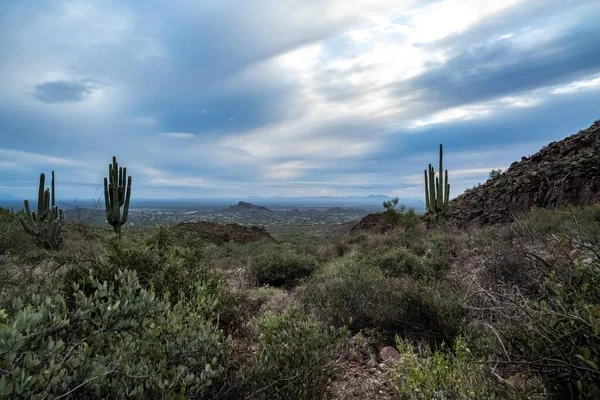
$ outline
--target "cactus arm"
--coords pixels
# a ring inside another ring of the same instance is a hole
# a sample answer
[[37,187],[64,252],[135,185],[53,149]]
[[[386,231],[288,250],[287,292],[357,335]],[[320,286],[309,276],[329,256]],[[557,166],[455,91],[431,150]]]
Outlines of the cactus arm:
[[113,221],[118,225],[120,224],[120,213],[119,198],[118,175],[119,170],[118,169],[118,163],[116,162],[116,158],[113,158],[112,174],[113,174],[112,178],[111,197],[111,203],[113,217]]
[[43,201],[44,215],[45,216],[41,217],[43,219],[49,217],[50,213],[51,213],[51,209],[49,205],[50,203],[50,197],[51,197],[49,189],[48,191],[47,189],[44,193]]
[[25,213],[28,221],[30,222],[34,222],[35,220],[31,212],[28,200],[24,200]]
[[440,182],[439,177],[436,177],[435,179],[437,191],[435,201],[435,207],[436,211],[440,209],[442,204],[441,205],[441,201],[440,194],[441,196],[440,189]]
[[55,205],[55,195],[54,176],[54,171],[52,171],[51,180],[51,206],[54,207]]
[[120,178],[121,183],[119,187],[119,206],[123,206],[125,202],[126,191],[125,186],[128,181],[126,178],[128,176],[126,175],[127,169],[123,167],[121,180]]
[[45,175],[43,172],[40,176],[40,179],[38,193],[37,214],[41,217],[43,213],[43,207],[44,191],[45,179]]
[[25,216],[19,216],[19,220],[25,231],[29,234],[34,236],[37,235],[36,226],[33,216],[31,212],[28,200],[24,200],[25,212]]
[[433,167],[430,163],[429,168],[429,185],[430,205],[430,211],[433,212],[435,208],[435,193],[434,176],[434,172]]
[[446,181],[445,188],[446,186],[445,195],[445,200],[444,198],[445,207],[447,208],[449,204],[449,197],[450,189],[450,185],[448,182],[448,170],[446,170],[445,173],[445,183]]
[[426,210],[429,211],[430,207],[429,190],[427,172],[427,170],[424,170],[424,174],[425,190],[425,196],[426,206]]
[[124,225],[127,221],[129,208],[131,192],[131,186],[132,178],[128,176],[127,185],[127,189],[125,197],[125,201],[123,210],[123,214],[121,220],[121,225]]
[[109,192],[108,180],[105,176],[104,181],[104,191],[105,205],[106,219],[110,224],[112,219],[111,216],[111,209],[110,205]]
[[440,203],[440,207],[442,202],[444,198],[444,196],[443,192],[445,187],[444,183],[443,174],[444,173],[443,166],[443,148],[442,144],[440,144],[439,151],[439,168],[438,172],[439,176],[438,189],[438,198]]

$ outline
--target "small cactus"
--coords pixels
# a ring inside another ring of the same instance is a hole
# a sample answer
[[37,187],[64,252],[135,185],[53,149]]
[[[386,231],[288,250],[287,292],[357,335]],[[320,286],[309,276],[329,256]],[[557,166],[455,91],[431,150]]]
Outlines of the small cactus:
[[[129,207],[131,192],[131,176],[127,177],[127,173],[126,168],[119,167],[115,156],[111,164],[109,164],[109,171],[108,178],[104,177],[104,189],[106,216],[107,222],[112,225],[115,232],[120,236],[121,232],[121,226],[127,222]],[[123,212],[121,216],[120,207],[123,207]]]
[[429,163],[428,170],[424,170],[425,191],[426,207],[427,213],[433,215],[436,222],[439,222],[440,217],[447,211],[449,203],[450,184],[448,182],[448,171],[443,169],[443,147],[440,143],[439,158],[439,169],[437,177],[434,167]]
[[37,212],[31,212],[28,200],[24,200],[25,212],[25,216],[21,215],[19,221],[27,233],[35,237],[37,245],[45,248],[58,249],[63,239],[61,232],[63,223],[63,210],[59,209],[55,204],[54,177],[54,172],[52,170],[51,189],[44,189],[45,183],[45,174],[41,173],[38,194]]

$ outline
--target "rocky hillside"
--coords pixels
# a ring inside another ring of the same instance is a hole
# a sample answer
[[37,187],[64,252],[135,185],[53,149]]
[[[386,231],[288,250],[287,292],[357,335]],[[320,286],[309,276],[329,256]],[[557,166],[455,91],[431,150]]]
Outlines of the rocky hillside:
[[178,224],[172,228],[176,231],[192,233],[200,237],[216,244],[220,244],[230,242],[244,244],[263,240],[268,241],[275,241],[273,238],[264,228],[255,226],[248,227],[241,225],[232,223],[228,224],[220,224],[207,221],[200,221],[198,222],[187,222]]
[[477,225],[511,221],[511,215],[522,213],[534,207],[552,208],[561,206],[590,204],[600,202],[600,121],[596,121],[591,127],[557,142],[552,142],[537,153],[529,157],[523,157],[520,162],[515,162],[500,176],[464,193],[452,201],[447,216],[449,220],[460,225]]

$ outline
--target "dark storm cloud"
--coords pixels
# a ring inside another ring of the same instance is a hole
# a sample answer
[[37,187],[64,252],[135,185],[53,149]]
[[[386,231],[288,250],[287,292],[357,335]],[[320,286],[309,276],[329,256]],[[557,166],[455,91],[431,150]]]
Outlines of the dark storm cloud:
[[484,101],[581,79],[600,70],[600,24],[588,23],[577,28],[538,47],[525,49],[518,47],[510,40],[500,40],[460,50],[442,65],[433,68],[409,81],[394,85],[397,95],[416,94],[421,99],[432,105],[437,109]]
[[83,81],[70,81],[61,80],[57,81],[44,82],[35,86],[33,96],[44,103],[55,103],[78,102],[84,101],[94,90],[93,86],[89,82]]

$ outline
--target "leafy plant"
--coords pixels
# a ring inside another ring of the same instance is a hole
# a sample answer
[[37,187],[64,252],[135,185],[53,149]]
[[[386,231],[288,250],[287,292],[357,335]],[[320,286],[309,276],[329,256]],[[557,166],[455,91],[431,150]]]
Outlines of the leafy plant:
[[289,246],[279,245],[272,245],[267,247],[259,254],[253,257],[251,261],[251,268],[259,284],[266,284],[274,286],[291,286],[298,283],[302,278],[306,278],[314,272],[317,267],[317,260],[310,254],[301,252]]
[[407,276],[397,278],[385,275],[379,267],[372,265],[355,253],[330,263],[299,288],[299,296],[306,306],[325,323],[337,326],[348,326],[354,333],[366,328],[373,328],[389,332],[410,335],[417,335],[434,342],[450,340],[456,335],[463,312],[459,294],[456,290],[443,281],[434,280],[426,281]]
[[140,287],[135,273],[130,271],[116,273],[115,282],[103,283],[92,277],[88,280],[97,290],[87,297],[81,290],[74,293],[76,308],[69,310],[62,296],[43,299],[34,294],[27,302],[17,298],[10,309],[0,311],[0,397],[55,398],[71,396],[81,398],[115,398],[122,397],[141,398],[202,396],[217,375],[225,353],[225,340],[211,320],[218,300],[201,284],[197,285],[193,301],[181,301],[171,307],[169,302],[156,299],[154,294]]
[[502,174],[502,169],[492,169],[489,173],[488,179],[493,181],[499,178]]
[[575,396],[587,399],[596,399],[600,397],[600,295],[597,289],[600,285],[600,263],[595,259],[575,261],[570,276],[562,276],[551,272],[544,284],[548,294],[541,300],[528,300],[522,307],[523,313],[519,319],[514,319],[501,328],[501,333],[507,337],[513,359],[521,361],[531,369],[540,373],[555,393],[562,396]]
[[328,386],[339,371],[339,367],[335,364],[335,355],[340,349],[346,336],[346,331],[332,328],[322,328],[313,317],[296,310],[292,310],[280,315],[267,315],[258,321],[259,339],[256,352],[248,365],[240,371],[239,380],[245,383],[245,398],[252,399],[323,399]]
[[397,197],[387,201],[383,201],[384,212],[384,216],[387,222],[393,226],[401,226],[407,229],[414,228],[419,222],[419,216],[415,212],[413,208],[407,209],[405,205],[401,205],[397,210],[396,207],[400,201]]
[[439,350],[433,351],[426,345],[422,347],[421,355],[414,346],[399,338],[397,343],[400,354],[400,360],[393,369],[390,374],[395,389],[402,400],[409,400],[484,399],[506,398],[500,396],[492,390],[493,386],[484,372],[482,365],[473,363],[474,359],[464,340],[459,336],[455,341],[452,349],[447,349],[443,343]]

